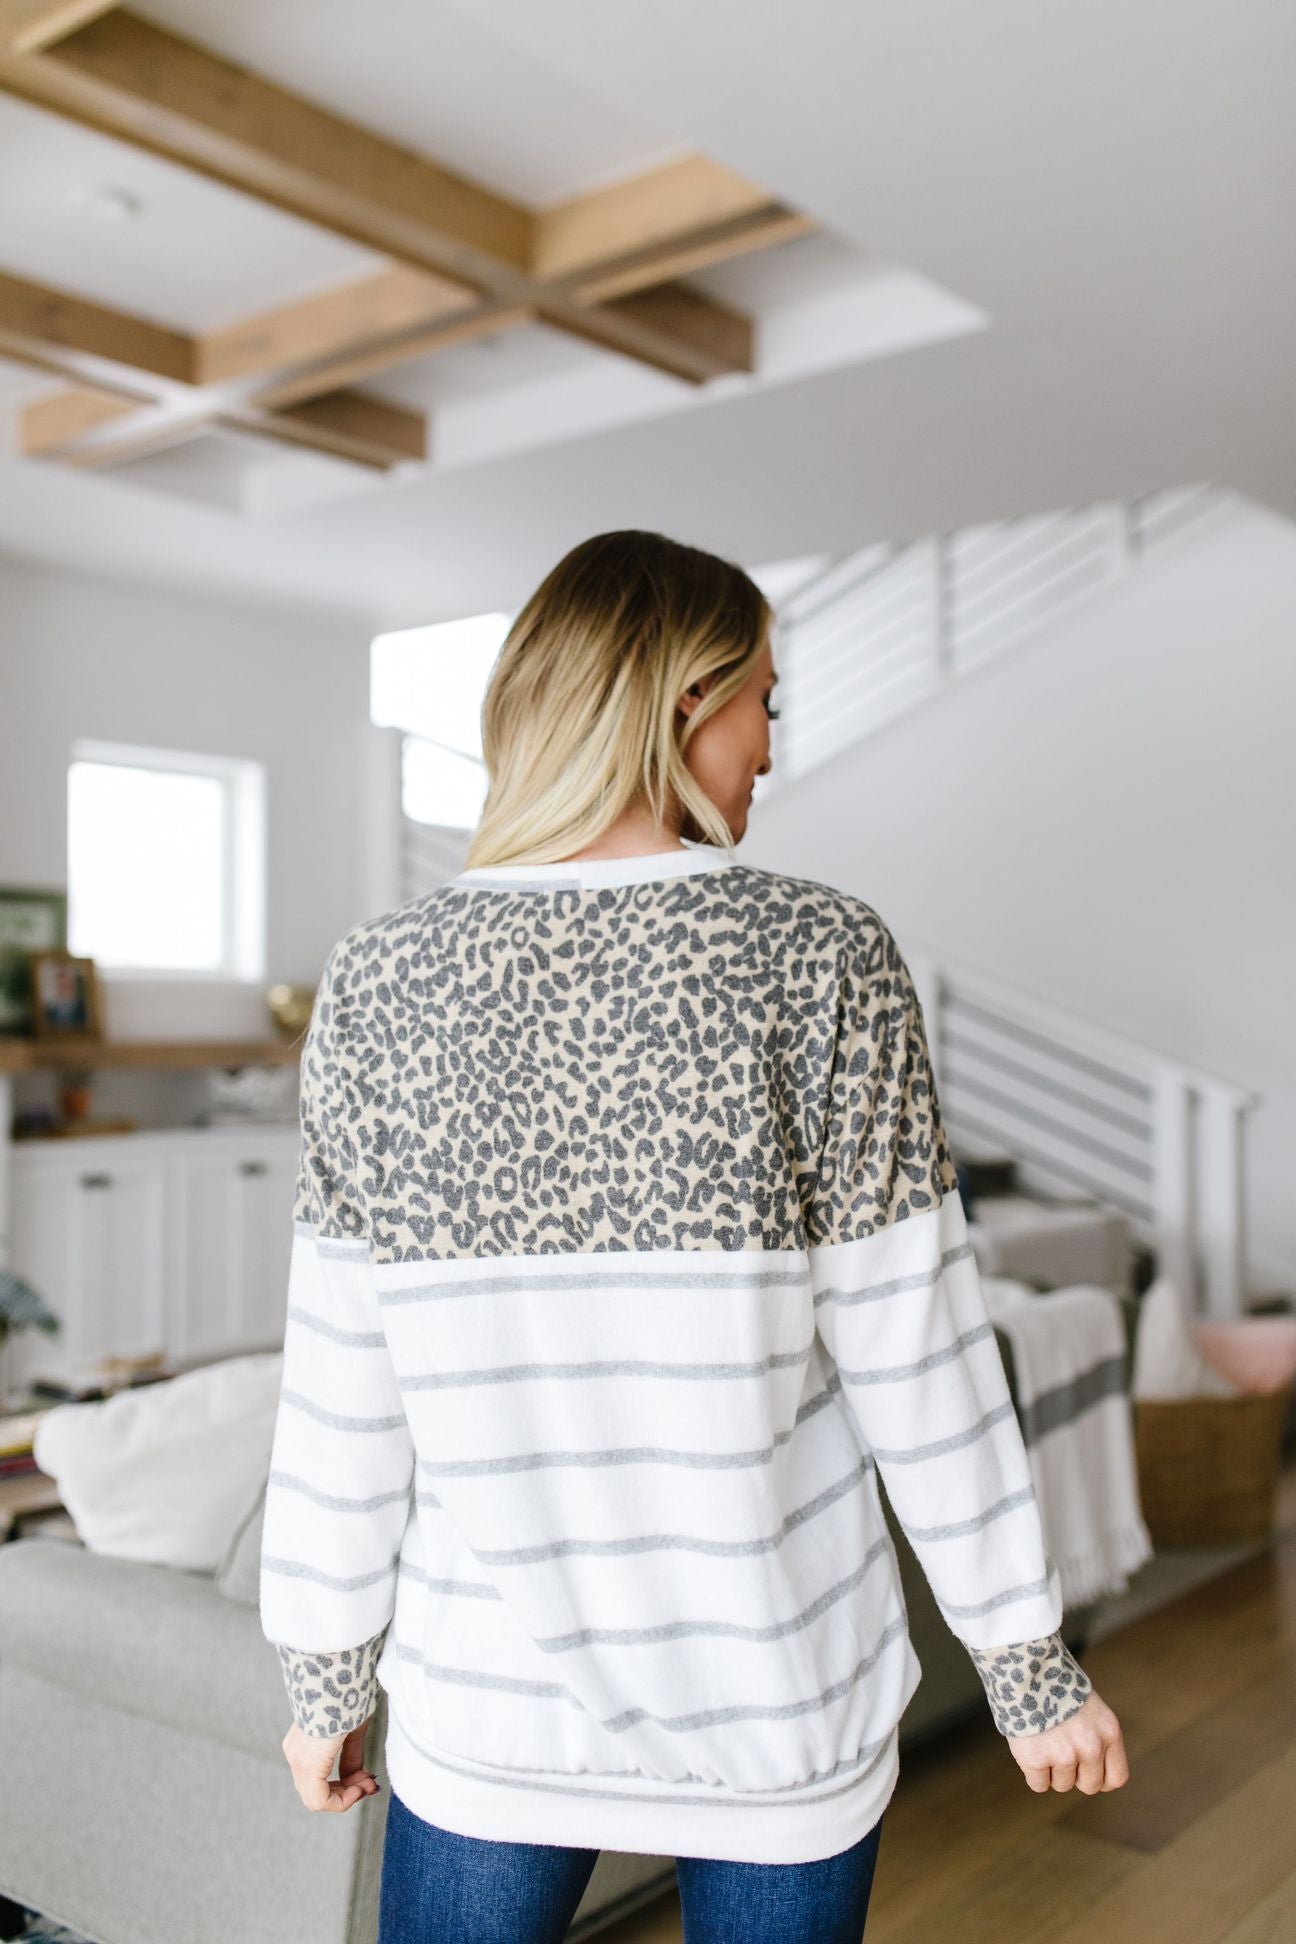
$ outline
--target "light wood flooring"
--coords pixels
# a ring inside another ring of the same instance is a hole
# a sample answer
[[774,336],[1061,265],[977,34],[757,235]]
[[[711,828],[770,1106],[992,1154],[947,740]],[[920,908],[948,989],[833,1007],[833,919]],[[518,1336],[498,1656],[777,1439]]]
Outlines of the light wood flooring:
[[[865,1944],[1296,1944],[1296,1462],[1284,1468],[1275,1544],[1166,1605],[1095,1641],[1084,1660],[1095,1686],[1121,1718],[1132,1774],[1125,1789],[1095,1796],[1031,1792],[987,1715],[902,1758],[902,1777],[887,1811]],[[673,1893],[600,1934],[598,1944],[681,1944],[679,1909]]]

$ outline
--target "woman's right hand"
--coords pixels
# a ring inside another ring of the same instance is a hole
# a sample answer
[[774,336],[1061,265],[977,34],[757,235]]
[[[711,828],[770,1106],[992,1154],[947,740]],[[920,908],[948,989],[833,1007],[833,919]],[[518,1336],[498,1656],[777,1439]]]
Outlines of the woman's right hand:
[[[329,1738],[310,1736],[294,1720],[281,1744],[299,1794],[306,1808],[314,1812],[345,1812],[367,1796],[377,1793],[381,1786],[373,1772],[364,1766],[364,1742],[370,1719],[349,1732]],[[340,1769],[337,1779],[330,1779],[335,1761]]]
[[1095,1691],[1071,1717],[1040,1733],[1005,1738],[1031,1789],[1036,1792],[1067,1791],[1074,1787],[1087,1795],[1122,1788],[1130,1777],[1119,1719]]

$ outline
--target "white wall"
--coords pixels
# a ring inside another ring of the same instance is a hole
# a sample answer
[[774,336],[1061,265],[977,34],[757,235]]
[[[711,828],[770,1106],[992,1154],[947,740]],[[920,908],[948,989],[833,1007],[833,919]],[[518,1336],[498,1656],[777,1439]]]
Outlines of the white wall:
[[268,833],[267,967],[265,980],[247,986],[106,980],[107,1027],[122,1034],[264,1033],[264,990],[272,982],[316,983],[328,950],[342,932],[385,901],[372,869],[371,778],[385,738],[368,723],[368,636],[361,624],[311,620],[288,611],[226,606],[197,594],[175,594],[55,571],[0,558],[0,883],[67,884],[66,778],[72,740],[87,737],[252,758],[266,765]]
[[941,696],[758,807],[744,852],[752,861],[846,886],[877,908],[905,950],[945,953],[1052,1003],[1264,1094],[1250,1122],[1247,1194],[1254,1288],[1296,1287],[1296,922],[1296,527],[1245,502],[1236,518],[1212,534],[1184,537],[1066,624],[962,679]]

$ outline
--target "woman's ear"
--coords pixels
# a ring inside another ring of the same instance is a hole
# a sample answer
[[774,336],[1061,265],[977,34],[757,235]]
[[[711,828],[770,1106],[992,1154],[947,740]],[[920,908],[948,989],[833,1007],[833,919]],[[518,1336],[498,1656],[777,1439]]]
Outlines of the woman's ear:
[[690,715],[703,699],[705,678],[701,678],[692,684],[677,700],[677,709],[686,716]]

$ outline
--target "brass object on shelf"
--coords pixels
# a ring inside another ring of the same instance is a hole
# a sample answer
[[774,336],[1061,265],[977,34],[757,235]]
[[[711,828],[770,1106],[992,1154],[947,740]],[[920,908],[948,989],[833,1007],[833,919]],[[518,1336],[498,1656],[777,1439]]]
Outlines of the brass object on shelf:
[[293,1037],[303,1033],[309,1024],[316,995],[316,987],[280,983],[271,987],[267,994],[267,1004],[273,1020],[282,1032]]

